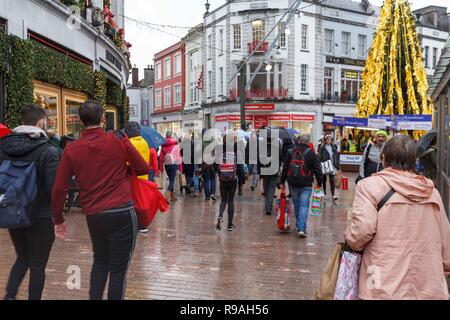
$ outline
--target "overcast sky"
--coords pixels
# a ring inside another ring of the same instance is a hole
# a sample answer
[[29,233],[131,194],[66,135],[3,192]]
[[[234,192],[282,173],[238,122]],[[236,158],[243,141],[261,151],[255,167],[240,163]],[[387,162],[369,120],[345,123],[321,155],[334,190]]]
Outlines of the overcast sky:
[[[194,26],[202,22],[202,18],[205,11],[204,5],[207,0],[125,0],[125,16],[130,19],[126,19],[126,40],[132,43],[131,54],[132,64],[137,66],[141,69],[153,63],[153,57],[155,53],[177,42],[187,33],[188,29],[166,27],[148,26],[138,23],[134,20],[156,24],[171,25],[186,27],[190,26]],[[449,6],[449,0],[409,0],[414,10],[428,5]],[[225,3],[225,0],[210,0],[212,10]],[[375,5],[382,5],[383,0],[368,0]],[[144,72],[140,69],[141,78]]]

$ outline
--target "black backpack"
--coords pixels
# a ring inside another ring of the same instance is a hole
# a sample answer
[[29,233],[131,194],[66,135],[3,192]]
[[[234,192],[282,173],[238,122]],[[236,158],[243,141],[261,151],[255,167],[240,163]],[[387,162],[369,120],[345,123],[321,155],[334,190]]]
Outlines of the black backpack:
[[289,184],[295,187],[297,186],[299,187],[305,185],[306,179],[312,176],[312,172],[306,166],[305,161],[305,157],[312,149],[307,149],[302,153],[299,148],[294,148],[289,151],[291,158],[288,169],[287,180]]

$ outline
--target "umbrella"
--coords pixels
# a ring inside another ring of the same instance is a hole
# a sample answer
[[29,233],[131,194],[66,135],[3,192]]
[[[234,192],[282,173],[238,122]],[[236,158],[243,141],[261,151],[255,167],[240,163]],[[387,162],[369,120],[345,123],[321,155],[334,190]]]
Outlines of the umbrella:
[[165,144],[165,140],[159,132],[154,129],[149,127],[141,126],[141,135],[144,139],[148,143],[150,148],[158,149],[161,145]]
[[275,129],[279,130],[279,138],[283,140],[291,140],[293,139],[293,135],[287,129],[283,127],[276,127],[272,128]]
[[420,156],[429,148],[429,146],[433,144],[433,143],[437,138],[437,133],[438,133],[436,129],[432,129],[419,140],[417,146],[417,155]]
[[300,133],[300,132],[294,129],[290,129],[290,128],[286,130],[292,135],[299,135]]
[[0,124],[0,138],[2,138],[10,134],[11,132],[11,131],[8,127],[3,124]]

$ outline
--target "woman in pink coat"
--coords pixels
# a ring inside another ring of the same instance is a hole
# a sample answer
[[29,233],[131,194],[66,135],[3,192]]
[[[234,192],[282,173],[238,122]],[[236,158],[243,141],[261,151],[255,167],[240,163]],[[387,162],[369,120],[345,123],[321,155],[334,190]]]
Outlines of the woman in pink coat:
[[[438,299],[449,300],[449,294],[445,276],[450,270],[450,225],[443,206],[442,200],[432,181],[415,173],[416,155],[415,142],[408,136],[399,135],[387,142],[381,154],[385,170],[358,183],[353,206],[353,217],[351,225],[346,231],[345,236],[347,242],[354,251],[364,250],[360,272],[359,287],[359,298],[363,300],[376,299]],[[395,192],[379,212],[377,206],[391,190]]]

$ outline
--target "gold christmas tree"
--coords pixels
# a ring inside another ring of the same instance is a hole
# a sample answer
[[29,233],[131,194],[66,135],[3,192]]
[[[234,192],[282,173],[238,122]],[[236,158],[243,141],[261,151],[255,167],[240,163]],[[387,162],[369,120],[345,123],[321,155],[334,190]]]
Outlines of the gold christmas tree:
[[360,96],[357,106],[357,117],[365,118],[372,115],[432,114],[432,103],[427,93],[428,87],[426,73],[422,58],[422,52],[417,34],[415,21],[408,0],[385,0],[380,15],[376,34],[368,56],[363,74],[363,85],[360,92]]

